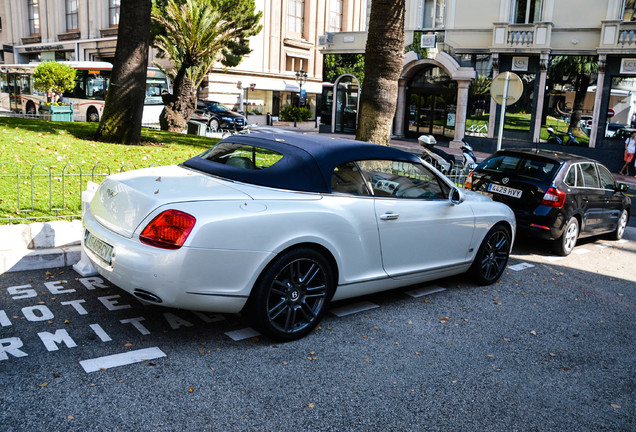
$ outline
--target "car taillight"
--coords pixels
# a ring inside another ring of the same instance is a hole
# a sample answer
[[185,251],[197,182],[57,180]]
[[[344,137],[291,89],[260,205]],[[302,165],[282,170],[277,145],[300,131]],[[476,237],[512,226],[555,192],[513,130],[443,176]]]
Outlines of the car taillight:
[[558,208],[562,208],[564,204],[567,194],[551,186],[544,195],[543,199],[541,204],[547,206]]
[[166,249],[180,249],[196,223],[196,219],[192,216],[186,213],[176,210],[167,210],[155,217],[144,229],[140,235],[140,241],[145,244],[156,247]]

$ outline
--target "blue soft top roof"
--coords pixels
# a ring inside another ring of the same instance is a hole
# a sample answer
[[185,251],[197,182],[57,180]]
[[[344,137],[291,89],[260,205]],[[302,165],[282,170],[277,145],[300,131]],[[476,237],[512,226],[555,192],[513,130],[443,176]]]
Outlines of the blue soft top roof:
[[313,135],[258,133],[247,135],[239,135],[228,137],[218,143],[228,142],[258,147],[281,153],[284,157],[273,165],[263,169],[247,169],[227,165],[197,156],[184,162],[184,166],[225,178],[247,183],[292,190],[323,193],[331,193],[331,176],[336,167],[346,162],[360,160],[393,160],[420,163],[420,159],[415,155],[396,149],[381,145],[347,139]]

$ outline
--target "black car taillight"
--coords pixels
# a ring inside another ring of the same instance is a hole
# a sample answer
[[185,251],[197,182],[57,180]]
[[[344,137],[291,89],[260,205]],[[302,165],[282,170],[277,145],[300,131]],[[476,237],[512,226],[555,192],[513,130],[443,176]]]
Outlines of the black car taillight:
[[144,229],[140,235],[140,241],[145,244],[159,248],[175,250],[181,248],[196,223],[196,219],[192,216],[186,213],[176,210],[167,210],[155,217]]
[[468,190],[472,190],[472,179],[474,170],[471,170],[466,179],[465,183],[464,188]]
[[567,194],[564,192],[557,189],[551,186],[545,193],[541,203],[543,205],[556,208],[562,208],[564,204]]

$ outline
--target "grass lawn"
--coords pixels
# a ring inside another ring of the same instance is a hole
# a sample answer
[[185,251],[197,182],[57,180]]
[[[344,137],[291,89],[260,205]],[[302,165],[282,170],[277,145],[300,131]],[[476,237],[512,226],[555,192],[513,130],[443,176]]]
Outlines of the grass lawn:
[[[530,114],[506,113],[506,117],[505,130],[512,130],[529,131],[531,123],[531,118]],[[541,140],[547,141],[549,135],[546,129],[549,125],[555,129],[556,133],[565,139],[570,124],[558,118],[547,116],[546,125],[542,125],[540,136]],[[466,122],[466,128],[468,131],[471,126],[476,127],[482,125],[488,126],[489,118],[489,114],[478,116],[470,116]],[[589,145],[589,137],[582,132],[580,128],[576,128],[573,133],[575,137],[579,142],[581,146],[586,147]]]
[[7,117],[0,117],[0,223],[25,222],[24,218],[31,220],[43,220],[79,214],[81,194],[88,180],[99,182],[108,174],[156,165],[169,165],[179,163],[202,152],[219,140],[197,136],[171,133],[142,128],[142,146],[131,146],[99,142],[92,139],[97,128],[97,123],[71,122],[55,122]]

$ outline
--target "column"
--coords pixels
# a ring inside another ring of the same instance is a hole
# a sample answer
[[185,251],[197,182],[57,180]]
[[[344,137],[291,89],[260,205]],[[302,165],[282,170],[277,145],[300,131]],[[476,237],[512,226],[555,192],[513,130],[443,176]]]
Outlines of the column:
[[398,94],[396,110],[396,114],[394,119],[393,130],[393,136],[397,138],[402,138],[405,136],[404,132],[405,116],[405,112],[408,107],[406,102],[406,86],[407,82],[406,79],[398,79]]
[[549,54],[541,54],[540,59],[539,91],[535,103],[536,103],[535,120],[535,126],[533,136],[533,142],[539,142],[540,140],[542,114],[544,105],[547,73]]
[[605,69],[607,56],[604,54],[600,54],[598,60],[597,90],[595,96],[593,112],[593,117],[589,145],[590,148],[595,148],[597,139],[599,122],[601,115],[600,110],[603,96],[603,92],[605,77]]
[[467,109],[469,88],[471,81],[469,80],[462,80],[457,82],[458,86],[457,102],[455,124],[455,131],[454,140],[449,143],[450,148],[460,148],[462,145],[465,132],[465,128]]

